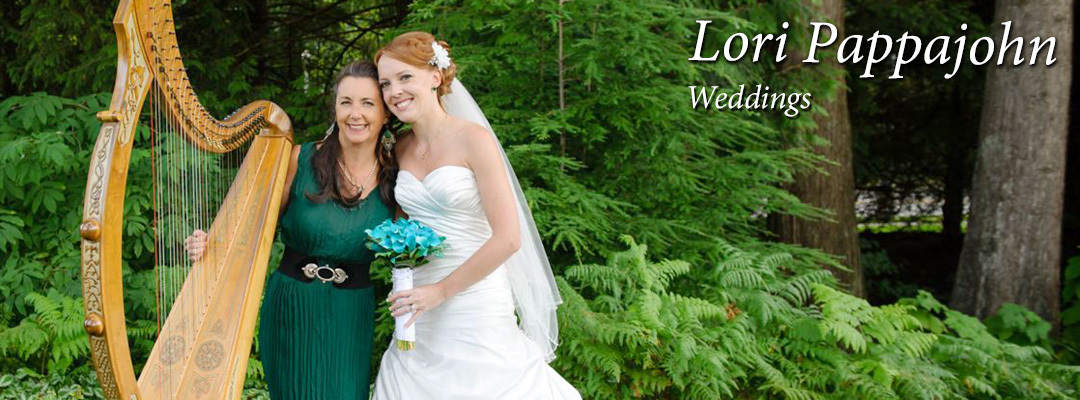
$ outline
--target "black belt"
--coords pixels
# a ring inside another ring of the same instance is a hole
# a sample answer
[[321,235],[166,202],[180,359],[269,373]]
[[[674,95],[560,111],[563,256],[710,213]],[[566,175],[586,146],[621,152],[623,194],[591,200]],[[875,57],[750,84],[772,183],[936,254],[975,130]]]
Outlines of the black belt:
[[343,289],[362,289],[372,286],[369,270],[370,263],[338,263],[326,262],[316,257],[308,256],[287,246],[286,248],[281,263],[277,270],[283,274],[302,282],[317,282],[323,284],[328,283]]

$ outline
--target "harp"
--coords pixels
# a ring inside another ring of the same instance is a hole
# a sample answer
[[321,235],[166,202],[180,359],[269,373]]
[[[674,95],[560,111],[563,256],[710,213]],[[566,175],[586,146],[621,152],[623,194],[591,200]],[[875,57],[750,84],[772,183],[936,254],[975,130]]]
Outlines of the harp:
[[[254,101],[220,121],[209,114],[195,95],[180,57],[170,0],[122,0],[113,21],[118,41],[118,65],[110,108],[96,115],[102,124],[92,155],[80,229],[85,320],[94,367],[106,399],[236,399],[241,394],[292,144],[291,120],[280,107],[268,101]],[[154,191],[154,276],[158,313],[156,338],[137,380],[125,317],[122,266],[123,213],[134,141],[150,133]],[[207,255],[193,263],[183,256],[182,240],[194,227],[208,231]],[[188,197],[200,199],[190,207],[170,207],[171,201]],[[136,131],[144,120],[151,130]]]

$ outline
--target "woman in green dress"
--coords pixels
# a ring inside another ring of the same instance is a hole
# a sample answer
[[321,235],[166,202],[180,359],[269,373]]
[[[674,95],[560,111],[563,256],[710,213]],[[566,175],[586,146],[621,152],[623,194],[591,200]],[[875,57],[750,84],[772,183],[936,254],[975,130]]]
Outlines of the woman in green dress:
[[[334,88],[333,123],[324,141],[294,147],[282,201],[281,238],[286,247],[282,262],[267,282],[260,315],[259,351],[271,397],[275,400],[368,400],[370,366],[373,338],[375,300],[368,267],[375,254],[365,246],[365,231],[392,217],[396,207],[393,190],[397,169],[392,153],[393,136],[388,129],[390,116],[382,100],[375,66],[368,62],[354,62],[339,72]],[[188,247],[191,257],[201,256],[205,241],[197,231]]]

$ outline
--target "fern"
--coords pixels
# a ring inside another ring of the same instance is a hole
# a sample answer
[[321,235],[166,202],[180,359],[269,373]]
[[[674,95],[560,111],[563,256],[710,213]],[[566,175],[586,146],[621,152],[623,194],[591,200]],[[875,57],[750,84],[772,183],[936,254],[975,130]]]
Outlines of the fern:
[[[1051,354],[1039,346],[1022,346],[997,339],[981,322],[949,309],[925,292],[895,304],[877,307],[832,287],[834,281],[820,270],[801,268],[790,254],[755,245],[745,248],[718,241],[718,263],[711,269],[698,269],[677,261],[650,261],[647,247],[623,236],[628,249],[609,255],[607,263],[570,266],[558,281],[566,303],[560,310],[561,344],[554,366],[579,388],[595,398],[922,399],[1001,398],[1058,398],[1075,394],[1069,385],[1077,375],[1077,367],[1050,363]],[[690,278],[697,275],[696,285],[672,283]]]
[[[670,261],[652,262],[646,258],[647,247],[623,236],[628,249],[611,255],[606,265],[582,265],[566,269],[567,280],[559,280],[565,303],[560,321],[562,343],[555,364],[581,388],[596,388],[591,394],[597,398],[656,397],[675,391],[687,398],[708,399],[733,395],[738,389],[732,378],[746,373],[735,358],[714,346],[722,337],[749,340],[750,336],[728,322],[726,308],[702,299],[669,292],[670,281],[691,271],[687,263]],[[626,307],[614,307],[607,299],[621,298]],[[581,296],[585,292],[595,293],[591,300]],[[567,279],[574,279],[580,287],[571,287]]]
[[45,294],[31,293],[26,296],[26,302],[35,310],[17,326],[0,331],[0,354],[16,356],[25,362],[37,363],[42,366],[41,371],[65,372],[75,362],[83,359],[89,355],[89,348],[83,328],[83,308],[81,298],[66,297],[53,289]]

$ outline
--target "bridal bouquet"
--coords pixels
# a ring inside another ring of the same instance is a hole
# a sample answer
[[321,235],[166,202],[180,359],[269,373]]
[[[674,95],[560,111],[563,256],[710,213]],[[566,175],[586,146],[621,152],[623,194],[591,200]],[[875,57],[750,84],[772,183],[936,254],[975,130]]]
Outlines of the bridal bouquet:
[[[428,263],[428,256],[442,257],[446,244],[444,243],[445,237],[438,236],[432,229],[414,220],[408,219],[388,219],[373,229],[364,230],[368,236],[367,247],[376,252],[376,259],[385,261],[393,266],[393,292],[413,289],[413,269]],[[412,316],[412,312],[395,317],[395,336],[399,350],[412,350],[415,346],[415,325],[405,328],[405,324]]]

